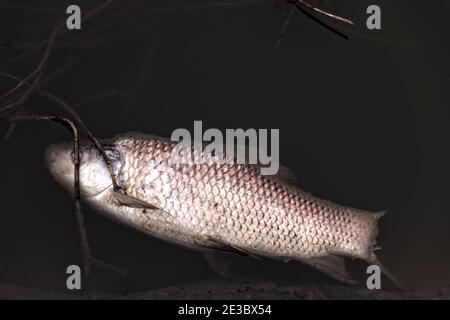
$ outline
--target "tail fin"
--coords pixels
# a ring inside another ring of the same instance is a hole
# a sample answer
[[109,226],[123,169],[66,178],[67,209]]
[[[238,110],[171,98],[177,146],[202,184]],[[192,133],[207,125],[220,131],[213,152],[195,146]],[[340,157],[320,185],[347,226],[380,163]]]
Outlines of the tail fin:
[[[405,286],[394,276],[392,272],[391,272],[385,267],[383,265],[377,258],[373,251],[377,248],[376,244],[376,240],[375,238],[371,240],[373,241],[372,245],[369,249],[369,258],[365,260],[371,264],[378,265],[383,275],[384,275],[389,279],[399,288],[404,291],[409,291],[409,289]],[[374,218],[376,222],[378,220],[386,214],[388,210],[382,210],[384,211],[372,212],[370,213]]]
[[397,277],[396,277],[385,267],[383,265],[376,257],[373,253],[372,257],[366,262],[376,265],[378,265],[383,275],[384,275],[389,279],[399,288],[404,291],[410,291],[410,288],[406,287],[401,281],[399,281]]

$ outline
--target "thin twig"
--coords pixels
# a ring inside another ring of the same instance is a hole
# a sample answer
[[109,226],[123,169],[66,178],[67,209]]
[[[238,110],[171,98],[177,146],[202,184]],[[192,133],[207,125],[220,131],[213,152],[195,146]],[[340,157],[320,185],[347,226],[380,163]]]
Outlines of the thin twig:
[[11,122],[8,128],[8,130],[5,136],[5,140],[9,140],[12,136],[16,128],[16,123],[13,122],[12,124]]
[[275,47],[277,48],[279,47],[284,36],[286,32],[290,22],[291,21],[294,14],[294,7],[290,6],[288,9],[288,11],[285,18],[284,18],[282,27],[278,37],[277,40]]
[[299,11],[312,20],[319,24],[319,25],[332,32],[344,39],[350,42],[350,38],[348,36],[327,24],[306,10],[305,8],[318,12],[327,16],[331,17],[340,21],[349,21],[353,26],[353,22],[344,18],[330,14],[329,13],[317,8],[302,0],[286,0],[291,3],[297,7]]
[[[128,7],[122,10],[120,16],[117,16],[112,19],[108,19],[102,24],[97,26],[92,30],[90,32],[80,36],[74,41],[74,45],[79,46],[89,46],[88,43],[91,44],[96,40],[96,36],[106,31],[109,34],[105,35],[102,35],[101,39],[100,44],[106,43],[113,39],[119,38],[124,35],[126,30],[130,27],[133,21],[134,16],[139,12],[137,5],[129,5]],[[116,32],[108,32],[108,28],[112,27],[112,23],[121,24],[122,28]]]
[[36,90],[48,64],[48,62],[58,30],[57,27],[52,33],[49,39],[48,44],[42,58],[36,69],[15,87],[0,98],[0,101],[15,92],[26,83],[34,77],[34,79],[30,86],[20,98],[20,99],[0,109],[0,115],[4,114],[18,107],[20,108],[31,96]]
[[154,54],[155,46],[157,45],[158,37],[158,28],[155,29],[157,30],[153,30],[153,35],[149,43],[145,56],[145,62],[141,73],[138,79],[135,84],[131,93],[131,96],[127,104],[123,109],[122,112],[125,114],[129,112],[133,106],[137,97],[138,93],[142,90],[144,84],[147,76],[151,68]]
[[351,20],[344,18],[340,16],[335,15],[316,7],[307,2],[303,0],[292,0],[289,2],[297,3],[295,4],[300,4],[318,13],[326,16],[335,20],[352,25],[354,25],[354,24]]
[[57,69],[55,70],[44,79],[43,79],[41,84],[39,85],[42,86],[47,85],[56,79],[65,72],[80,61],[82,59],[79,57],[75,57],[75,58],[69,61]]
[[24,103],[31,95],[34,91],[38,85],[41,78],[48,64],[48,62],[53,46],[56,36],[59,31],[57,27],[51,34],[49,39],[48,44],[39,64],[36,69],[31,72],[23,81],[19,82],[16,86],[0,97],[0,101],[1,101],[15,92],[23,86],[25,82],[27,82],[34,78],[33,82],[26,93],[18,101],[0,109],[0,114],[17,106]]
[[[92,10],[86,14],[83,18],[83,23],[85,23],[98,13],[108,7],[111,3],[115,1],[116,0],[107,0],[101,5]],[[18,56],[11,61],[10,64],[12,64],[20,60],[26,56],[46,46],[49,41],[50,40],[45,40],[31,49]],[[61,31],[61,35],[65,35],[68,31],[68,29],[65,29],[65,21],[64,21],[55,29],[58,29],[58,32]]]
[[126,275],[127,271],[124,269],[105,262],[96,258],[93,256],[91,256],[91,261],[93,265],[112,272],[122,276]]

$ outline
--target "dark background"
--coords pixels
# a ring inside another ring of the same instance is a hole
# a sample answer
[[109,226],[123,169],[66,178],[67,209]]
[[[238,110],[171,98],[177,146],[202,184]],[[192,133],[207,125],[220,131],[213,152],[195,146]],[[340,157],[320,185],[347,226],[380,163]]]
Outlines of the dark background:
[[[56,75],[43,87],[61,97],[77,109],[91,130],[99,137],[107,138],[131,130],[167,136],[176,128],[193,128],[193,120],[203,120],[204,128],[280,128],[280,161],[295,172],[303,189],[323,198],[364,209],[390,211],[380,222],[379,257],[399,278],[421,290],[441,290],[450,284],[450,168],[449,86],[450,82],[449,1],[351,1],[335,0],[315,2],[319,7],[355,21],[356,27],[347,27],[322,18],[351,37],[350,43],[326,30],[297,11],[279,48],[274,45],[283,20],[283,11],[272,1],[229,1],[237,5],[217,5],[220,1],[120,1],[82,26],[82,31],[68,32],[57,40],[46,75]],[[20,124],[10,141],[0,140],[0,282],[40,288],[65,289],[66,265],[81,263],[79,244],[71,197],[52,180],[44,165],[43,152],[47,145],[71,139],[70,135],[56,124]],[[95,255],[128,270],[129,276],[120,278],[97,271],[94,276],[111,290],[143,289],[183,284],[215,277],[200,253],[157,240],[110,221],[85,207],[89,236]],[[53,28],[66,17],[65,9],[72,1],[1,1],[0,6],[0,69],[24,78],[40,61],[42,49],[16,59],[48,37]],[[259,261],[252,268],[284,273],[295,279],[302,279],[302,266]],[[382,31],[370,31],[365,27],[366,9],[369,4],[378,4],[382,10]],[[61,113],[50,101],[35,96],[26,107],[34,112]],[[97,1],[76,1],[84,14],[103,2]],[[1,93],[16,83],[1,78]],[[1,120],[0,133],[5,135],[9,123]]]

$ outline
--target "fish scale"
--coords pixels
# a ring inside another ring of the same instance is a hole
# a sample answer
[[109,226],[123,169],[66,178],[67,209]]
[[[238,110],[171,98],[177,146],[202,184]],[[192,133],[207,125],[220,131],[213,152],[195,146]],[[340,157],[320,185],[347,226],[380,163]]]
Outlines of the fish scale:
[[[330,203],[268,177],[260,175],[258,167],[239,164],[197,164],[175,163],[170,156],[176,143],[153,137],[127,135],[118,137],[114,142],[119,148],[123,156],[124,165],[118,177],[125,192],[149,203],[170,214],[173,218],[167,217],[162,212],[151,218],[139,208],[122,208],[140,217],[138,227],[153,234],[161,229],[158,224],[163,223],[165,233],[163,237],[192,246],[200,245],[209,246],[211,237],[231,246],[241,248],[247,251],[274,257],[295,258],[319,257],[331,253],[339,253],[347,256],[368,258],[377,233],[376,218],[368,212]],[[148,176],[154,176],[150,182]]]

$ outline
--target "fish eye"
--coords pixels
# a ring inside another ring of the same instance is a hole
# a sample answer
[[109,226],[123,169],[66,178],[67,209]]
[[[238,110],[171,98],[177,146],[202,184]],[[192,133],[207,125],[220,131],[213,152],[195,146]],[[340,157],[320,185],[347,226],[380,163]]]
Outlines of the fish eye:
[[116,146],[112,145],[103,145],[103,148],[107,157],[108,157],[110,163],[116,176],[118,175],[122,167],[122,159],[121,154],[119,150]]
[[120,152],[116,149],[116,147],[109,145],[104,145],[103,148],[109,160],[112,162],[120,161],[121,160],[120,156]]
[[[70,156],[72,163],[75,163],[76,157],[75,158],[75,153],[72,149]],[[81,163],[83,159],[83,153],[81,149],[79,151],[79,162]]]

